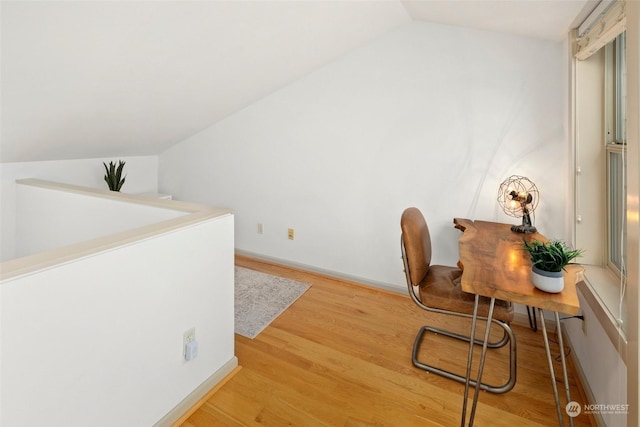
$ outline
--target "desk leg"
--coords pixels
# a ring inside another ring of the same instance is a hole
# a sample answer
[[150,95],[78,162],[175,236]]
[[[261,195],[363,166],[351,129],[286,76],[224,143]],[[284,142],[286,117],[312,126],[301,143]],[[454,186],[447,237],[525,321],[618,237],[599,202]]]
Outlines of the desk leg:
[[555,376],[548,337],[546,329],[545,321],[544,317],[543,310],[539,308],[540,321],[542,329],[545,346],[550,372],[551,380],[553,388],[556,406],[557,413],[559,422],[559,426],[564,427],[564,420],[560,406],[559,397],[556,383]]
[[[563,378],[566,398],[567,404],[571,402],[570,387],[568,379],[566,364],[564,349],[562,332],[560,320],[558,312],[555,312],[555,318],[557,327],[559,344],[563,371]],[[570,415],[569,420],[571,427],[575,426],[574,425],[574,419]]]
[[[469,427],[473,426],[473,423],[479,395],[483,370],[486,357],[492,318],[495,302],[495,298],[491,298],[489,308],[485,332],[478,372],[469,422]],[[463,408],[463,415],[462,424],[464,427],[464,423],[466,414],[466,404],[468,393],[468,385],[470,376],[473,348],[475,337],[475,323],[477,319],[477,311],[479,299],[479,295],[476,295],[474,310],[474,317],[472,323],[472,332],[470,336],[470,350],[467,369],[467,378],[465,386],[465,392]]]
[[462,414],[461,423],[461,427],[465,427],[466,418],[466,414],[468,395],[471,373],[471,369],[473,353],[474,345],[475,332],[477,320],[477,314],[479,302],[479,295],[476,294],[475,299],[472,320],[470,336],[470,342],[469,347],[467,368],[463,402]]

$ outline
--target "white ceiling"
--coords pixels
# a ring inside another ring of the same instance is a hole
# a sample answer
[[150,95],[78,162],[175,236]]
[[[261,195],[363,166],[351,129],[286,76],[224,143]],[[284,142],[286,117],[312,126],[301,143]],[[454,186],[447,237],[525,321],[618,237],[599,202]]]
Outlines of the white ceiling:
[[123,1],[105,2],[83,1],[4,1],[0,2],[1,26],[1,86],[0,161],[9,162],[143,155],[156,154],[364,43],[402,24],[413,21],[437,22],[561,41],[582,10],[598,2],[586,0],[558,0],[340,1]]
[[549,40],[559,41],[565,38],[569,29],[579,25],[584,18],[601,0],[429,0],[425,1],[405,0],[403,2],[412,19],[507,33]]

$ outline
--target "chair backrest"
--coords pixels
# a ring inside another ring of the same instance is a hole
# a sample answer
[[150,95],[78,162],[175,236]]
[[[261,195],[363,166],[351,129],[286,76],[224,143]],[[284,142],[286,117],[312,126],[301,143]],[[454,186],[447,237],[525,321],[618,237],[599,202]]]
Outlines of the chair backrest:
[[406,266],[409,270],[407,276],[413,286],[418,286],[427,274],[430,266],[432,249],[429,230],[425,219],[419,209],[412,207],[406,209],[403,213],[401,217],[402,243],[404,247],[404,252]]

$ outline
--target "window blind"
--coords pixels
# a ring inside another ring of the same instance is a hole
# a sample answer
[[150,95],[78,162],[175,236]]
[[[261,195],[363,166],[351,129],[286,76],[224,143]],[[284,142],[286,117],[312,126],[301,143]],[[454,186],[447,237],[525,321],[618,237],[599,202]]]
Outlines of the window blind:
[[625,11],[626,1],[622,0],[603,0],[587,18],[578,30],[578,35],[575,44],[575,55],[578,60],[584,60],[588,58],[602,47],[611,41],[618,35],[626,30],[626,15]]

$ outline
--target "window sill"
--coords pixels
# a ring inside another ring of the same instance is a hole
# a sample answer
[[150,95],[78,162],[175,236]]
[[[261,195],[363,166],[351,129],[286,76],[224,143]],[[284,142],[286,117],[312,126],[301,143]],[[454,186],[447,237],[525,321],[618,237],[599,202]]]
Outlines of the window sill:
[[[621,318],[620,311],[620,284],[618,279],[609,271],[605,268],[591,265],[585,265],[584,282],[580,282],[577,288],[579,293],[587,303],[614,346],[618,351],[622,359],[626,361],[627,339],[625,332],[621,326],[619,320],[625,318],[624,311]],[[625,310],[624,304],[621,310]]]
[[585,265],[585,279],[610,315],[614,320],[619,319],[624,320],[620,311],[621,306],[620,301],[620,282],[618,278],[606,268],[589,265]]

